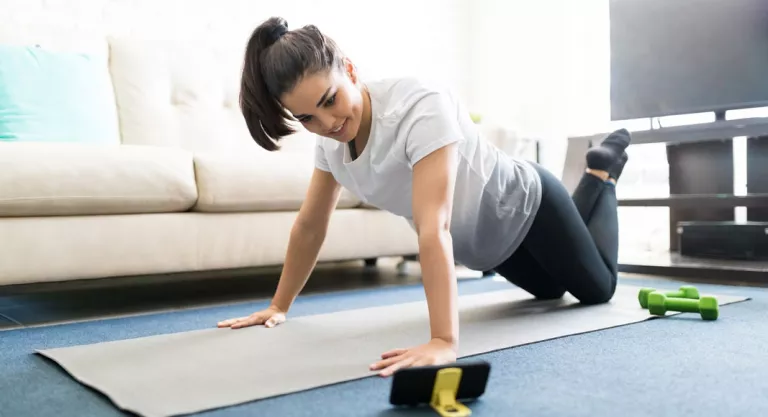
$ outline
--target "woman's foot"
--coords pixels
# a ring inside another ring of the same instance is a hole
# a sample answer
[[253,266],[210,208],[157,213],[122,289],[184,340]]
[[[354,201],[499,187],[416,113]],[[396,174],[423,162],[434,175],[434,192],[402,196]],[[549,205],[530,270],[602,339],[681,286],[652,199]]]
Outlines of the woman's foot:
[[609,177],[616,182],[619,178],[628,160],[628,154],[625,152],[623,152],[619,160],[614,163],[608,171]]
[[586,160],[588,169],[595,171],[603,171],[608,172],[610,178],[617,182],[629,157],[625,151],[631,141],[630,133],[625,129],[620,129],[611,133],[602,141],[600,145],[589,149],[586,153]]

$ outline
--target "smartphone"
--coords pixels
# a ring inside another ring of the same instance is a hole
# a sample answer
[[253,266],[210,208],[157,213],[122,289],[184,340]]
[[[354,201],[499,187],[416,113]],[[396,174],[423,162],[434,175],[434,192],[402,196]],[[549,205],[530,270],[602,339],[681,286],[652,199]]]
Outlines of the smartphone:
[[467,402],[478,398],[484,394],[490,373],[490,363],[480,360],[460,361],[448,365],[416,367],[401,369],[395,372],[393,376],[389,402],[393,405],[400,406],[417,406],[431,403],[435,379],[438,371],[445,368],[462,368],[462,374],[455,400],[462,402]]

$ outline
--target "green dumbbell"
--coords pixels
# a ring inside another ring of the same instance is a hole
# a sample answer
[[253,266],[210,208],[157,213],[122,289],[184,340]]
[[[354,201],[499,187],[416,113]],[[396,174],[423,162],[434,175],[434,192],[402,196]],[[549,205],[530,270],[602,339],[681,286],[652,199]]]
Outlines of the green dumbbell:
[[[699,299],[700,295],[696,287],[692,286],[681,286],[678,291],[664,292],[664,296],[672,298]],[[648,295],[653,292],[658,291],[653,288],[643,288],[639,291],[638,298],[641,308],[648,308]]]
[[681,312],[690,312],[699,313],[704,320],[717,320],[719,313],[719,306],[716,298],[711,296],[704,296],[697,300],[693,299],[677,298],[669,298],[663,293],[657,291],[648,294],[648,309],[651,314],[662,316],[668,311]]

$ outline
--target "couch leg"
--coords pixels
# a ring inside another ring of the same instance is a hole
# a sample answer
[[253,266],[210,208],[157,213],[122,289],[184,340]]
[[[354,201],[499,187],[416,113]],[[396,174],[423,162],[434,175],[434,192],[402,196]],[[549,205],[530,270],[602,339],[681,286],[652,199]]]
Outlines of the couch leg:
[[417,254],[415,255],[409,255],[403,256],[401,261],[396,265],[397,275],[402,276],[407,275],[408,267],[408,262],[419,262],[419,255]]
[[376,266],[378,258],[365,258],[364,260],[366,269],[367,268],[371,268]]
[[402,277],[403,276],[407,275],[408,266],[407,262],[409,262],[405,259],[401,260],[396,266],[397,275]]

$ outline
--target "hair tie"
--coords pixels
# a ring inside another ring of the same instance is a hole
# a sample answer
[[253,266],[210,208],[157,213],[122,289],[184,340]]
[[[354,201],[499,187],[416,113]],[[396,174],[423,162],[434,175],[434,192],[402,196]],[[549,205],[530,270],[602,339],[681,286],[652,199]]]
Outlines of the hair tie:
[[272,29],[272,30],[269,35],[269,43],[272,44],[276,42],[284,35],[288,32],[288,27],[282,24],[281,24],[276,26]]

